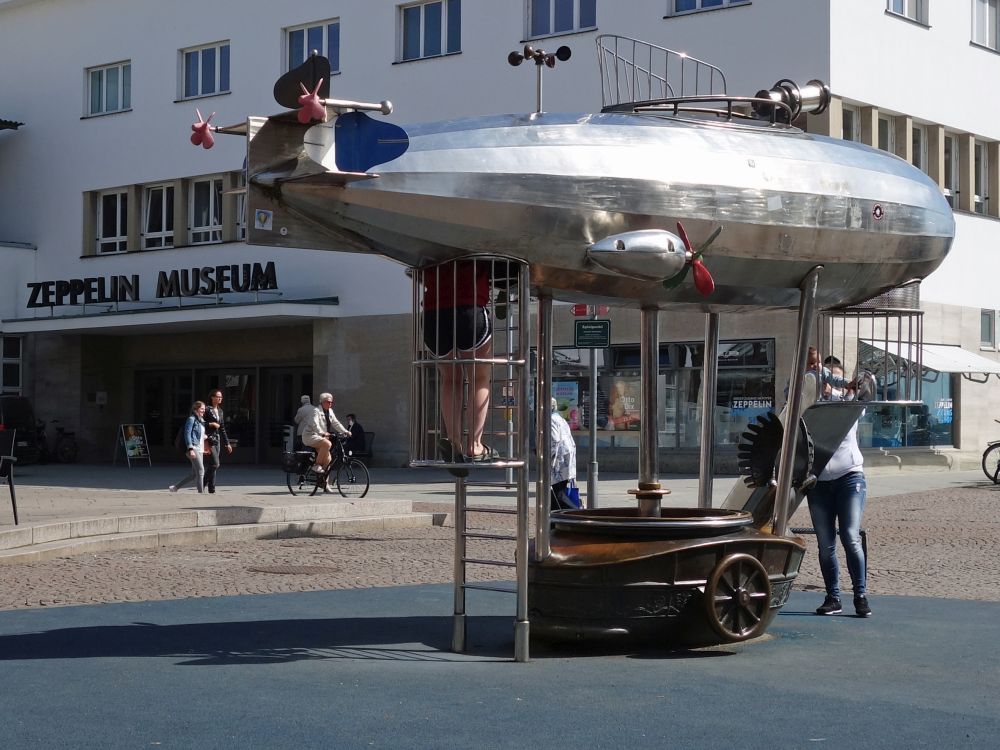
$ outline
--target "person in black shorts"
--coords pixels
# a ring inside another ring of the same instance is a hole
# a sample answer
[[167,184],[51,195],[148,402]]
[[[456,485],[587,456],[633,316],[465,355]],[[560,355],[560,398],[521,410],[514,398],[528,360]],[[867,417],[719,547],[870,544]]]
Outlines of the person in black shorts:
[[[447,462],[487,461],[497,459],[500,454],[482,443],[490,396],[490,364],[447,364],[448,359],[487,358],[491,356],[492,325],[487,308],[490,296],[489,261],[461,260],[446,263],[426,270],[424,274],[424,342],[428,350],[442,362],[438,367],[442,424],[444,435],[438,444],[440,457]],[[463,408],[463,384],[466,379],[470,385],[470,401],[467,414]]]

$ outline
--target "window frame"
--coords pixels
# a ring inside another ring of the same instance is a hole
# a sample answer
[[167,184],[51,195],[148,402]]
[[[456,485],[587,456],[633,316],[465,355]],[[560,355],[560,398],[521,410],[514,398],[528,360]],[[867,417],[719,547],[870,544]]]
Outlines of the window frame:
[[[188,188],[188,241],[189,245],[217,244],[223,241],[223,204],[224,179],[222,174],[214,174],[191,179]],[[209,183],[210,199],[208,210],[209,224],[195,224],[198,213],[196,203],[198,196],[197,186],[204,183]]]
[[[94,254],[98,256],[128,252],[128,188],[116,188],[114,189],[98,191],[96,197],[95,236]],[[105,197],[117,196],[116,211],[117,215],[116,222],[119,234],[113,235],[104,235]],[[101,246],[115,244],[115,248],[105,249]]]
[[[561,0],[526,0],[525,5],[526,39],[537,39],[586,32],[597,29],[597,0],[562,0],[572,3],[572,27],[555,30],[557,19],[557,6]],[[535,27],[535,18],[536,2],[546,2],[548,10],[548,23],[544,32],[538,32]],[[592,3],[594,7],[586,9],[593,14],[593,24],[583,24],[583,10],[581,6],[583,2]]]
[[960,175],[959,166],[959,144],[957,135],[946,131],[944,135],[943,152],[942,188],[947,201],[952,208],[956,209]]
[[[173,183],[159,183],[144,186],[142,194],[141,241],[142,250],[151,250],[166,249],[174,247],[175,240],[174,217],[174,208],[177,192]],[[163,229],[156,231],[150,231],[149,225],[150,213],[150,196],[155,191],[164,191],[160,202],[161,220]],[[160,240],[160,244],[153,244],[156,240]]]
[[[84,117],[96,117],[130,111],[132,109],[131,102],[131,60],[124,60],[113,63],[90,67],[85,69],[85,88]],[[108,81],[108,71],[117,71],[117,83],[114,90],[119,104],[113,108],[109,108],[108,101],[109,86]],[[100,85],[99,102],[95,108],[94,75],[100,75]]]
[[[397,5],[397,41],[396,62],[400,63],[441,57],[462,53],[461,23],[462,9],[461,0],[419,0]],[[437,5],[440,9],[440,39],[436,40],[438,44],[438,52],[428,52],[429,38],[427,34],[427,9]],[[419,9],[419,25],[416,37],[418,54],[407,56],[409,38],[407,25],[409,12]],[[453,24],[456,20],[458,25],[456,45],[453,49]]]
[[[996,311],[994,310],[981,308],[981,322],[980,345],[980,349],[996,349]],[[988,328],[987,338],[984,338],[984,328]]]
[[[928,0],[887,0],[886,7],[886,12],[891,15],[903,18],[925,26],[929,25],[928,16]],[[899,11],[893,6],[901,6]]]
[[[859,143],[861,142],[861,115],[860,110],[857,106],[846,103],[842,105],[842,139]],[[849,115],[851,122],[850,132],[848,134],[847,121]]]
[[[203,98],[231,93],[231,41],[229,39],[185,48],[178,50],[179,65],[178,88],[178,100],[185,100]],[[214,51],[214,70],[212,78],[214,87],[213,91],[204,91],[204,66],[205,52]],[[189,55],[197,55],[197,71],[194,78],[197,84],[197,91],[193,92],[189,90],[188,59]]]
[[[332,74],[340,74],[341,30],[341,17],[330,18],[283,28],[283,58],[284,72],[291,70],[305,62],[311,54],[312,49],[318,49],[319,54],[329,60]],[[302,59],[292,59],[293,50],[292,35],[299,32],[303,32]],[[315,48],[310,42],[310,31],[316,29],[322,29],[322,48]],[[336,54],[332,54],[330,49],[335,36]],[[332,32],[332,27],[336,27],[336,32]]]
[[928,135],[926,127],[920,123],[913,123],[912,127],[911,144],[911,163],[926,174],[928,171],[929,158]]
[[[972,44],[996,51],[1000,51],[1000,2],[996,0],[972,0],[973,4],[972,11],[972,35],[971,40]],[[992,15],[992,19],[988,16]]]
[[[668,0],[667,17],[687,15],[687,14],[720,10],[732,7],[747,6],[752,4],[752,0],[686,0],[694,5],[694,7],[678,9],[677,6],[679,0]],[[715,4],[706,6],[705,2],[711,2]]]
[[876,147],[889,153],[895,153],[895,116],[887,114],[878,114],[876,141]]
[[973,147],[974,155],[974,188],[973,211],[982,215],[986,215],[989,198],[989,156],[986,142],[976,139]]
[[[24,370],[22,360],[24,348],[21,336],[0,334],[0,395],[12,396],[21,396],[24,379]],[[16,373],[17,384],[13,385],[6,379],[11,367]],[[16,342],[16,352],[12,354],[8,352],[8,342]]]

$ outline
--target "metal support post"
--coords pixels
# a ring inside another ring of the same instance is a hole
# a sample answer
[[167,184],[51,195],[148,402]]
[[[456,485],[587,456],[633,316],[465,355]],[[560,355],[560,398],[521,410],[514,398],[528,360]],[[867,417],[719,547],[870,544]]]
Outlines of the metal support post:
[[720,317],[718,313],[707,313],[706,320],[703,366],[702,395],[703,393],[701,431],[699,491],[698,498],[698,508],[711,508],[713,504],[713,486],[715,443],[715,423],[714,416],[718,377],[718,358],[720,327]]
[[639,485],[636,493],[640,516],[660,517],[661,512],[661,497],[658,473],[657,379],[659,367],[659,312],[654,307],[641,309],[641,399],[640,412]]
[[535,559],[540,562],[550,555],[549,535],[550,511],[552,437],[550,411],[552,360],[552,297],[544,292],[538,298],[537,367],[536,401],[535,405],[537,457],[538,463],[536,493],[536,514]]
[[454,565],[454,606],[452,650],[457,653],[465,652],[466,642],[466,607],[465,574],[466,540],[465,533],[467,520],[466,515],[467,488],[465,478],[456,478],[455,485],[455,508],[454,512],[455,526]]
[[530,420],[529,408],[530,378],[528,365],[530,358],[529,312],[530,296],[529,292],[530,274],[528,264],[521,264],[519,272],[517,355],[522,362],[516,395],[517,422],[519,426],[517,455],[523,459],[523,464],[517,471],[517,497],[515,569],[517,582],[516,598],[515,643],[515,662],[525,662],[529,660],[530,623],[528,617],[529,492]]
[[598,507],[598,479],[599,473],[597,447],[597,349],[590,349],[590,364],[589,368],[590,382],[590,389],[588,401],[589,427],[589,439],[590,461],[588,467],[586,509],[594,509]]
[[793,466],[801,413],[801,399],[803,384],[803,377],[807,359],[810,332],[815,319],[815,305],[819,276],[822,266],[815,266],[802,282],[797,336],[792,373],[786,410],[786,417],[780,453],[773,522],[773,533],[780,536],[786,533],[792,491],[791,487]]

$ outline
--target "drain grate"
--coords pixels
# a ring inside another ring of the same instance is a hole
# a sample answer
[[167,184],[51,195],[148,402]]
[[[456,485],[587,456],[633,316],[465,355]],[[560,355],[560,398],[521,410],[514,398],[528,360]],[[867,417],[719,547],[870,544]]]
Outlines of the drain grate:
[[283,575],[315,575],[335,573],[339,573],[339,568],[329,566],[313,565],[276,565],[272,566],[257,566],[248,568],[249,572],[254,572]]

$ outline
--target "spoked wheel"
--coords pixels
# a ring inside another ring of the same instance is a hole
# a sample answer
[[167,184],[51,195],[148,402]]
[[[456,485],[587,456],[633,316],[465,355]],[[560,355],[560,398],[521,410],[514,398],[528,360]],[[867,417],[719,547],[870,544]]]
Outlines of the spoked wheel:
[[987,448],[982,457],[982,467],[984,472],[989,479],[996,484],[1000,484],[1000,442]]
[[708,621],[713,630],[728,642],[737,642],[756,637],[762,633],[766,624],[766,618],[771,598],[771,585],[766,571],[762,564],[751,555],[741,553],[730,555],[722,559],[711,572],[705,588],[704,601]]
[[343,497],[358,499],[362,498],[367,494],[370,483],[370,479],[368,470],[364,463],[357,459],[351,458],[340,467],[336,476],[337,489]]
[[300,493],[306,492],[309,488],[306,484],[306,475],[298,472],[286,472],[286,482],[289,492],[294,496]]

